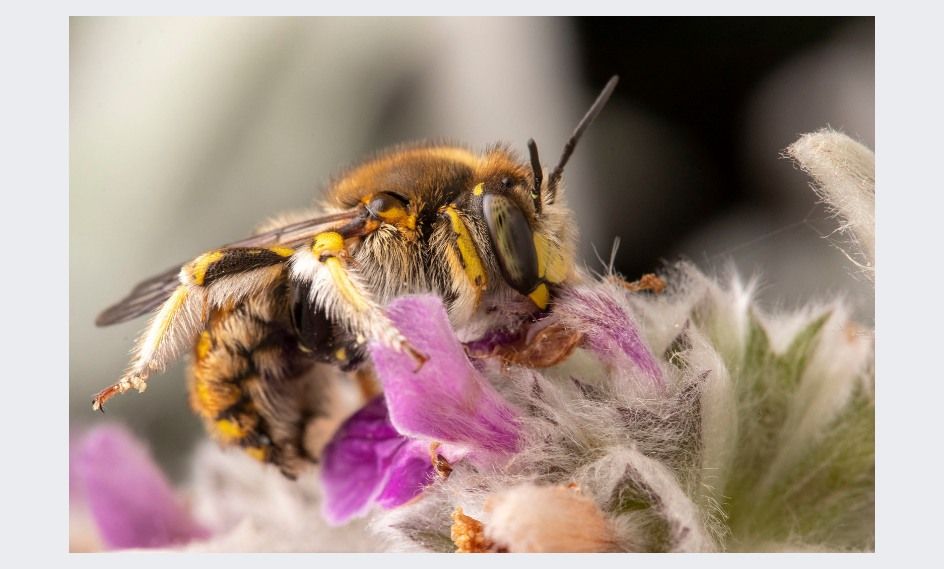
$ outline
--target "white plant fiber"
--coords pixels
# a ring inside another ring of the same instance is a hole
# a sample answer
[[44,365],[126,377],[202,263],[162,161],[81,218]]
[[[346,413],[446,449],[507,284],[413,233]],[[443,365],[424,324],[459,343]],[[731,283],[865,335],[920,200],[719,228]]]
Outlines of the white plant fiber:
[[842,221],[840,229],[849,235],[860,254],[860,265],[867,274],[874,277],[875,243],[875,157],[871,150],[842,133],[829,129],[823,129],[814,133],[805,134],[785,151],[793,159],[815,180],[814,189]]

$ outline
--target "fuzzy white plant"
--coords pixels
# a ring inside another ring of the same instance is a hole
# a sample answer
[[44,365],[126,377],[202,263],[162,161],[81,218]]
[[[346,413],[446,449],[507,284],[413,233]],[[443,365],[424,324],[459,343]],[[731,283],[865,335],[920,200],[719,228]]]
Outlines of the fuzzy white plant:
[[[684,264],[665,275],[671,288],[662,296],[628,294],[611,281],[588,286],[607,298],[618,299],[626,315],[637,323],[651,351],[662,355],[660,366],[668,387],[655,390],[640,369],[593,369],[599,362],[583,353],[542,375],[526,369],[494,370],[489,378],[516,407],[527,409],[525,449],[499,470],[458,466],[447,480],[430,488],[422,501],[378,516],[373,525],[398,547],[443,550],[451,548],[442,527],[455,506],[490,527],[490,513],[483,507],[494,494],[510,502],[517,487],[524,497],[536,485],[573,485],[592,496],[616,528],[621,550],[668,551],[871,550],[874,542],[874,381],[872,332],[852,322],[843,301],[812,304],[791,313],[767,314],[753,302],[753,285],[733,279],[725,286]],[[871,152],[839,132],[822,131],[803,137],[787,151],[815,178],[820,196],[833,208],[858,250],[852,251],[870,271],[874,264],[874,158]],[[542,518],[504,515],[499,525],[510,535],[542,534]],[[557,518],[579,524],[581,517],[565,510]],[[507,529],[508,520],[518,519],[523,528]]]

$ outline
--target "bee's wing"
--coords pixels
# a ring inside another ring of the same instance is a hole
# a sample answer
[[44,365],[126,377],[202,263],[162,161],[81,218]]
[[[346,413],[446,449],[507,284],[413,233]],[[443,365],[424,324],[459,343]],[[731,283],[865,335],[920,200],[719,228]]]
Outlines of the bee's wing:
[[252,247],[265,247],[277,245],[295,247],[302,244],[313,236],[315,229],[325,224],[352,219],[362,211],[358,209],[341,212],[304,220],[276,228],[266,232],[257,234],[239,241],[225,245],[223,248]]
[[95,320],[96,326],[106,326],[127,321],[147,313],[159,306],[168,299],[179,284],[178,275],[182,265],[177,265],[136,285],[132,291],[122,300],[103,311]]
[[[106,309],[95,320],[96,326],[105,326],[125,322],[150,312],[165,302],[180,284],[179,273],[184,264],[179,264],[138,284],[124,299]],[[329,223],[350,219],[359,214],[358,209],[319,217],[290,224],[225,245],[221,249],[248,247],[267,247],[277,245],[291,247],[296,247],[312,237],[316,228]]]

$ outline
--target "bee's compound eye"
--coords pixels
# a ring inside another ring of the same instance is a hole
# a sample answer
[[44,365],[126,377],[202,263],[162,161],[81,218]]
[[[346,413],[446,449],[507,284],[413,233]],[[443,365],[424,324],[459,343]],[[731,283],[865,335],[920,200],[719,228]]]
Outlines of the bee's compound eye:
[[508,284],[523,294],[530,294],[540,283],[538,272],[538,261],[531,229],[524,214],[514,201],[504,195],[488,194],[483,198],[483,211],[493,248],[503,275]]

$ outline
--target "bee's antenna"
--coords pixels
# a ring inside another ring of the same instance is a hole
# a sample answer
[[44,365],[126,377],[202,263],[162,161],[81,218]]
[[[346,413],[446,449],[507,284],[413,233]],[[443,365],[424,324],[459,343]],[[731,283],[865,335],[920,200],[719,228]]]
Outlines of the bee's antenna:
[[536,213],[540,214],[542,210],[542,203],[541,194],[543,179],[543,172],[538,153],[538,149],[533,138],[527,142],[529,152],[531,165],[533,173],[533,187],[531,191],[531,195]]
[[583,133],[601,111],[612,94],[618,82],[619,76],[614,75],[608,82],[591,107],[584,116],[579,123],[565,146],[558,164],[552,172],[549,179],[548,189],[549,193],[549,203],[553,203],[556,196],[557,188],[565,166],[574,150],[576,145]]

